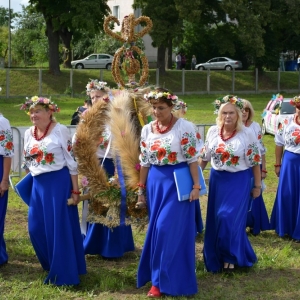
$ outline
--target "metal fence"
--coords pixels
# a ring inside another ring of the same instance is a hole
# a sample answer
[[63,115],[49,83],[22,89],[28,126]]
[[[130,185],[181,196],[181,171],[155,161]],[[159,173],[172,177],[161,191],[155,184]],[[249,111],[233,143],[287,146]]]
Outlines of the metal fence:
[[[216,71],[206,70],[202,71],[182,70],[171,70],[162,75],[158,69],[151,69],[149,72],[148,84],[159,86],[163,86],[171,90],[178,95],[199,94],[215,94],[236,93],[245,94],[274,93],[300,93],[300,72],[296,71],[272,71],[259,73],[257,69],[253,71],[238,71],[234,70],[228,71]],[[60,76],[54,76],[44,69],[0,69],[0,87],[2,87],[2,92],[0,98],[23,97],[34,94],[48,96],[57,96],[62,95],[79,96],[85,93],[85,87],[90,78],[97,78],[108,83],[109,86],[116,87],[116,83],[112,80],[111,71],[105,70],[91,70],[63,69]]]

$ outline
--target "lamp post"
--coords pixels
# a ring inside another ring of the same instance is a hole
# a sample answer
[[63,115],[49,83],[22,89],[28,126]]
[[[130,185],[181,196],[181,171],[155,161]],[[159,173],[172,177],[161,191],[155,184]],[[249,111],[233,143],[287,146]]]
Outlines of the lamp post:
[[12,67],[11,66],[11,9],[10,7],[11,1],[9,0],[9,14],[8,18],[9,16],[8,24],[9,28],[7,29],[9,29],[8,40],[8,68]]

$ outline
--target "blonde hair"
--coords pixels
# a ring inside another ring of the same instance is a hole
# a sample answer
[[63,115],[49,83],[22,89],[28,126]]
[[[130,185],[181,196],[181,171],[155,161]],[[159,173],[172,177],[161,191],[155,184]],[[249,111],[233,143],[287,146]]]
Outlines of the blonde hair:
[[227,102],[222,104],[221,104],[220,108],[218,111],[218,115],[216,119],[216,122],[217,126],[221,128],[224,124],[224,122],[222,119],[222,112],[226,105],[231,104],[235,111],[236,111],[237,115],[237,117],[236,128],[235,128],[237,132],[242,130],[243,125],[242,118],[242,112],[236,105],[229,103],[231,102]]
[[248,121],[252,121],[254,117],[254,115],[255,113],[252,105],[251,102],[245,99],[242,99],[244,105],[244,109],[247,108],[249,108],[250,112],[249,110],[249,113],[247,121],[250,120]]

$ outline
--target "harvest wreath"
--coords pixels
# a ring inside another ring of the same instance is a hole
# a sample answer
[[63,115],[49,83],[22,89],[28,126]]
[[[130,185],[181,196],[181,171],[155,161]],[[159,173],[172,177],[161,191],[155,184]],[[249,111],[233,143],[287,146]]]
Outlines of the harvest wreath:
[[[142,125],[147,122],[147,118],[150,114],[150,106],[143,98],[144,93],[148,92],[150,88],[135,90],[126,90],[116,91],[113,100],[108,102],[102,101],[97,102],[81,117],[81,121],[77,128],[76,135],[76,141],[73,148],[78,164],[78,171],[87,178],[90,197],[88,221],[94,223],[101,223],[110,228],[119,226],[122,221],[121,215],[124,214],[124,223],[127,225],[136,223],[141,227],[147,224],[147,210],[134,208],[137,202],[136,185],[139,179],[139,144]],[[120,168],[123,175],[126,192],[125,207],[122,208],[122,192],[120,188],[120,181],[117,174],[109,180],[104,169],[99,167],[99,161],[96,155],[98,143],[106,126],[110,128],[111,133],[113,137],[110,146],[112,150],[115,163]]]

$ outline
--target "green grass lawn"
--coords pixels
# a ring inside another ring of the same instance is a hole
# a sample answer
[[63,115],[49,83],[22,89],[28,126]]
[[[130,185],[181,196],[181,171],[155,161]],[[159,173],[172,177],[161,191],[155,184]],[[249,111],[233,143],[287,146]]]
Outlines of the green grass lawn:
[[[81,284],[76,287],[57,287],[42,284],[45,273],[38,262],[28,236],[27,225],[27,207],[14,192],[10,189],[5,235],[9,259],[9,263],[0,269],[0,299],[143,299],[147,299],[146,294],[150,285],[140,289],[136,289],[136,272],[145,235],[145,231],[140,232],[133,227],[136,250],[126,254],[122,259],[105,260],[98,256],[86,256],[88,274],[81,277]],[[300,273],[300,245],[289,240],[280,238],[272,231],[268,231],[256,236],[248,235],[258,258],[258,263],[249,270],[241,270],[229,277],[223,274],[212,274],[205,272],[202,253],[203,243],[203,234],[196,237],[196,251],[197,259],[196,270],[199,290],[198,294],[188,299],[231,299],[235,300],[246,299],[299,299],[300,287],[299,283]],[[214,124],[216,116],[213,112],[212,100],[221,95],[209,96],[199,96],[191,95],[180,97],[189,104],[186,118],[198,124]],[[269,215],[273,206],[278,180],[274,172],[274,138],[270,135],[266,135],[263,140],[267,148],[266,158],[268,172],[266,182],[267,188],[263,195]],[[17,105],[23,103],[24,97],[7,100],[0,100],[0,110],[10,121],[12,126],[30,126],[29,118]],[[78,105],[81,105],[83,99],[65,97],[53,98],[61,108],[61,112],[57,114],[57,120],[66,125],[70,123],[71,115]],[[237,95],[247,99],[253,104],[256,113],[255,120],[260,123],[262,110],[272,95],[241,95]],[[202,216],[205,221],[206,213],[207,196],[202,196],[200,200],[202,209]],[[295,95],[283,95],[287,97]],[[204,176],[208,176],[207,170]]]

